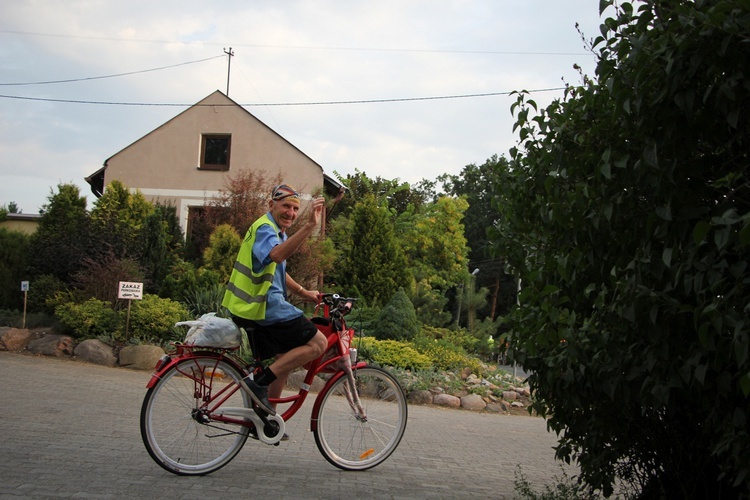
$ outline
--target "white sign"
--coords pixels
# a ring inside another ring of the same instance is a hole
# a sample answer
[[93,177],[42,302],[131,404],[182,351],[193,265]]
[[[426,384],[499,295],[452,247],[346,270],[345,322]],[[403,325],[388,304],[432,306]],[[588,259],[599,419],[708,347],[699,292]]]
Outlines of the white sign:
[[29,281],[22,281],[21,284],[21,291],[26,292],[29,290]]
[[141,300],[143,291],[143,283],[135,282],[119,282],[118,298],[122,299]]

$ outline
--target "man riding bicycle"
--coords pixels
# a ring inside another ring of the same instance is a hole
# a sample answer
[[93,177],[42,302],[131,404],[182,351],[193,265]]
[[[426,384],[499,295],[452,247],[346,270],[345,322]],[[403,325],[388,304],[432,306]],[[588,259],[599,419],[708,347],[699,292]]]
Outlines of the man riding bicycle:
[[286,273],[286,261],[319,226],[325,200],[318,197],[310,201],[310,217],[294,235],[288,236],[286,232],[298,217],[300,206],[300,194],[288,185],[282,184],[272,189],[268,212],[253,223],[246,235],[238,254],[222,303],[230,312],[236,324],[246,329],[252,337],[254,354],[262,359],[276,358],[254,380],[249,376],[242,380],[253,400],[267,413],[275,416],[275,410],[268,397],[279,398],[291,371],[319,357],[327,347],[326,337],[299,309],[286,300],[290,292],[309,302],[317,302],[318,291],[307,291]]

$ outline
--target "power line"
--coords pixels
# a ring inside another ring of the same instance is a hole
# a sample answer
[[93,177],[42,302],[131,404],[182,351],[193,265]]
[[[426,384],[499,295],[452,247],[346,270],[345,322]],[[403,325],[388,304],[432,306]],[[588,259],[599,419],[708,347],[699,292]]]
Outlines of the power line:
[[[438,96],[360,100],[334,101],[289,102],[283,103],[240,103],[239,105],[245,107],[288,106],[307,106],[330,105],[363,104],[397,102],[405,102],[470,98],[510,95],[517,91],[507,91],[499,92]],[[107,105],[120,106],[146,106],[161,107],[226,106],[235,106],[235,103],[217,104],[195,104],[173,103],[148,103],[80,100],[60,99],[4,95],[0,94],[0,98],[11,99],[75,104]],[[522,92],[535,93],[564,90],[564,87],[525,90]]]
[[129,72],[109,75],[90,77],[72,79],[31,82],[0,83],[0,86],[21,86],[40,85],[66,83],[85,81],[111,78],[156,71],[173,68],[186,65],[193,64],[224,57],[223,55],[220,55],[198,60],[185,62],[172,65],[149,69]]

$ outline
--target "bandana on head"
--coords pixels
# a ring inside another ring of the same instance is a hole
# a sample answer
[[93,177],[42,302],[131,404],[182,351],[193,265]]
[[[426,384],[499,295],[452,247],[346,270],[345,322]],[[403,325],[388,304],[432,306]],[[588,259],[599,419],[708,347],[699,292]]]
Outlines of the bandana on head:
[[300,202],[300,194],[293,188],[288,185],[282,184],[273,189],[272,194],[272,200],[275,201],[289,200],[293,201]]

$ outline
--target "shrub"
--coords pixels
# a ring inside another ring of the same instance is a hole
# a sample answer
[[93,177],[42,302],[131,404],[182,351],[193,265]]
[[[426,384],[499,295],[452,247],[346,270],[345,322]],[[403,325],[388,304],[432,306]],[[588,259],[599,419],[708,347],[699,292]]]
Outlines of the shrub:
[[467,352],[474,352],[479,341],[477,337],[473,336],[464,328],[453,329],[443,328],[439,328],[423,325],[418,335],[415,339],[440,340],[442,339],[455,346],[460,347]]
[[178,260],[170,269],[168,274],[165,278],[159,291],[159,296],[165,298],[182,301],[193,290],[207,288],[220,284],[223,285],[225,282],[221,280],[216,272],[206,269],[196,269],[192,263],[182,260]]
[[54,301],[49,301],[59,292],[64,292],[67,286],[58,278],[50,274],[43,274],[31,280],[28,293],[27,311],[32,312],[42,312],[50,315],[54,315],[55,309]]
[[18,231],[10,231],[5,228],[0,228],[0,308],[23,308],[23,294],[20,290],[20,282],[29,278],[24,273],[27,266],[30,244],[30,236]]
[[95,338],[106,334],[115,335],[124,333],[124,316],[120,313],[113,310],[109,302],[91,298],[82,303],[66,302],[59,304],[55,309],[55,314],[63,330],[70,333],[77,338],[81,340]]
[[750,44],[742,42],[750,31],[747,3],[733,0],[629,2],[599,1],[600,9],[614,8],[616,17],[606,18],[597,41],[597,81],[566,90],[565,98],[534,114],[537,105],[523,95],[513,104],[520,141],[509,166],[498,169],[492,202],[500,209],[489,235],[493,248],[517,274],[522,286],[517,307],[506,317],[514,358],[530,373],[529,382],[536,399],[533,406],[557,435],[556,458],[579,461],[582,480],[608,495],[620,479],[640,489],[640,498],[750,498],[750,339],[748,270],[750,266],[750,206],[748,192],[750,126],[748,74],[736,62],[750,59]]
[[478,375],[481,375],[481,361],[468,355],[462,347],[455,345],[446,339],[430,339],[423,337],[415,339],[413,344],[416,350],[429,358],[433,367],[439,370],[458,370],[467,367],[471,368],[472,372]]
[[376,323],[372,325],[373,332],[377,338],[381,339],[404,340],[410,340],[416,336],[419,331],[420,327],[414,308],[403,288],[401,288],[394,295],[386,306],[381,311]]
[[396,367],[398,368],[425,369],[431,367],[431,360],[426,356],[420,353],[407,343],[391,340],[379,340],[369,337],[363,337],[359,343],[354,343],[353,346],[358,347],[360,356],[370,360],[379,365]]
[[222,283],[228,281],[232,271],[234,263],[242,243],[242,239],[235,229],[230,224],[222,224],[215,228],[211,234],[209,240],[209,245],[203,253],[204,268],[216,271]]
[[17,310],[0,309],[0,326],[7,326],[15,328],[20,328],[22,320],[22,313]]
[[161,342],[171,339],[174,335],[173,328],[176,322],[192,319],[186,308],[178,302],[149,294],[145,294],[142,300],[136,301],[131,305],[130,324],[131,335],[144,339],[149,338],[156,339]]
[[192,289],[186,293],[183,302],[191,314],[196,317],[200,316],[204,314],[213,312],[222,317],[223,306],[222,308],[222,302],[225,291],[225,286],[220,284],[215,284],[205,288],[196,288]]
[[86,297],[93,297],[110,303],[115,308],[119,306],[117,299],[120,281],[145,282],[145,276],[137,261],[129,258],[119,258],[110,252],[96,258],[85,257],[82,261],[82,269],[74,275],[75,285],[82,295]]

